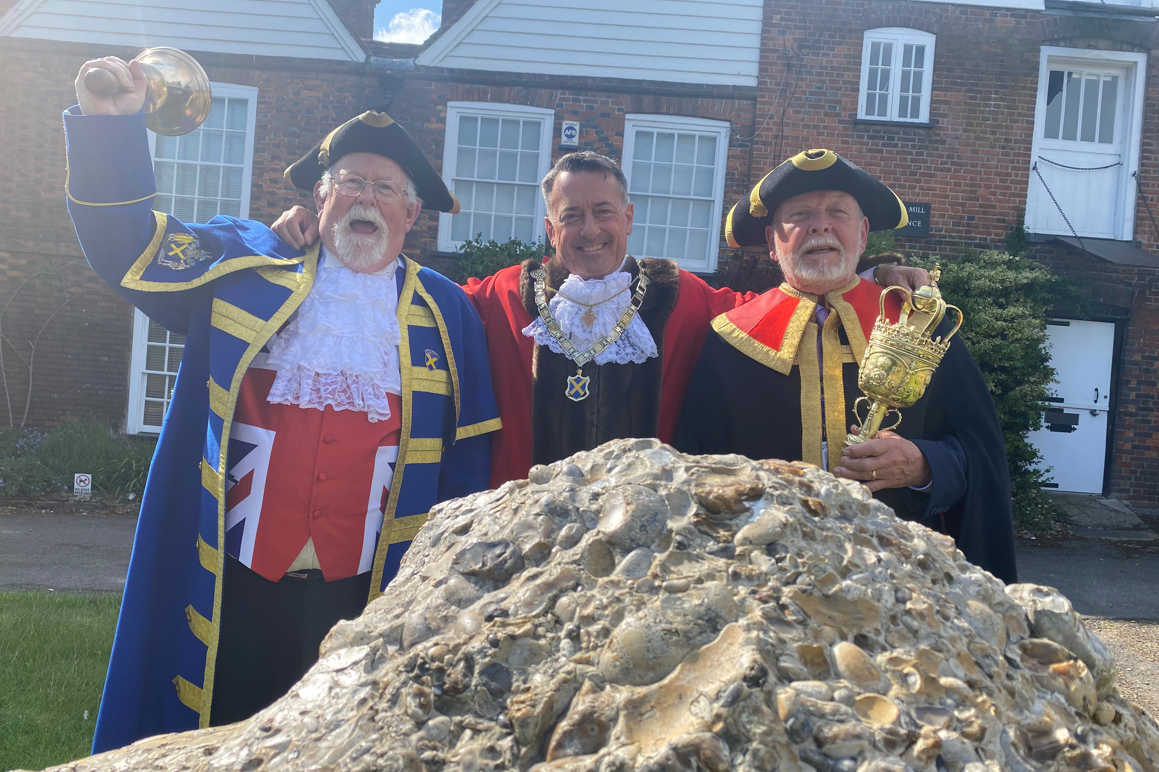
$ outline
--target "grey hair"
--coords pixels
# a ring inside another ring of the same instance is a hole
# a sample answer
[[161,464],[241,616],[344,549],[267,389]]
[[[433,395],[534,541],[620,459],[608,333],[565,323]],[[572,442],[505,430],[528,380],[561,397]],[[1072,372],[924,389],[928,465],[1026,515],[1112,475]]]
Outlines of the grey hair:
[[563,155],[543,179],[541,185],[543,197],[550,210],[551,196],[557,175],[565,172],[572,173],[582,172],[603,174],[606,179],[609,175],[616,180],[621,192],[621,201],[625,206],[629,200],[626,177],[618,164],[610,157],[591,151],[580,151]]
[[[324,200],[328,197],[334,185],[332,173],[328,168],[323,174],[321,178],[321,187],[319,191],[320,197]],[[406,179],[405,192],[409,204],[419,204],[420,200],[417,193],[417,189],[410,175],[403,170]]]

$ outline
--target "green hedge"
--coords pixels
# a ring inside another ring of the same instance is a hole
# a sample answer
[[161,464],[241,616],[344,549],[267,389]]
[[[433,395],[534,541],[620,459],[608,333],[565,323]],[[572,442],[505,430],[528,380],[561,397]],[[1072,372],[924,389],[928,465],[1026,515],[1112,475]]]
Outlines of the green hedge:
[[554,249],[539,242],[527,244],[515,238],[500,244],[494,240],[482,241],[481,234],[467,241],[461,246],[450,278],[460,284],[465,284],[469,278],[485,278],[504,268],[521,263],[528,259],[541,259],[554,254]]
[[71,491],[74,473],[92,474],[94,490],[105,495],[124,496],[142,493],[156,442],[150,438],[124,437],[107,426],[96,423],[77,421],[48,432],[11,428],[0,428],[0,497],[40,495]]

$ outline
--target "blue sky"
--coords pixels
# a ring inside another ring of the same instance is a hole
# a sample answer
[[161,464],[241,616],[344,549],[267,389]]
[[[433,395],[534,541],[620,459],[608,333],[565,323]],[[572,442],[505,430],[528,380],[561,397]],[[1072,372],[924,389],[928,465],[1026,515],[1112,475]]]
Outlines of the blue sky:
[[381,0],[375,10],[374,26],[376,39],[403,42],[420,43],[438,27],[442,4],[442,0]]

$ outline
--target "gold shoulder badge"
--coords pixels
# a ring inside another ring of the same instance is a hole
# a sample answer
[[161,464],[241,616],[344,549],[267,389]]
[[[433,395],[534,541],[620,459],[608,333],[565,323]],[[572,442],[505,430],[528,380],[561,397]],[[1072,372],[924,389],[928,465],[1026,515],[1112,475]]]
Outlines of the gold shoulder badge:
[[184,270],[192,267],[196,264],[212,258],[212,254],[200,248],[197,237],[192,234],[184,233],[171,233],[164,238],[157,254],[157,264],[173,270]]

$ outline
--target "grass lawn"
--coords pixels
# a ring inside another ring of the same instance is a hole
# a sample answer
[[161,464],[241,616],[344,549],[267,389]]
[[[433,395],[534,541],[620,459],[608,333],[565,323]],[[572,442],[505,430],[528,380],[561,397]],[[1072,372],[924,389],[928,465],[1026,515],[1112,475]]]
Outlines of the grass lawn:
[[21,769],[37,770],[89,755],[102,687],[112,644],[120,599],[116,594],[74,594],[39,592],[0,592],[0,770]]

